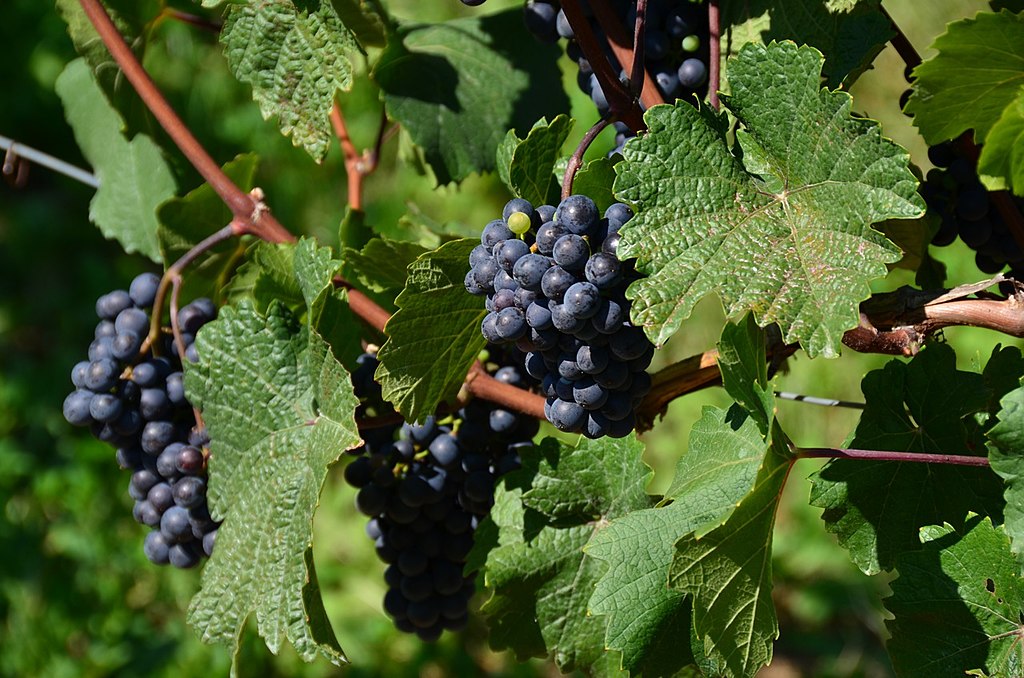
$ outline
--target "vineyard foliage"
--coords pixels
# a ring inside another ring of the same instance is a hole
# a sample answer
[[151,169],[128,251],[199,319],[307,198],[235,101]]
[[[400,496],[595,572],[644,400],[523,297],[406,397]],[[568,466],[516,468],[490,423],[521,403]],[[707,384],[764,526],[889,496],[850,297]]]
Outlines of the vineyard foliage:
[[[472,397],[498,398],[503,408],[537,414],[542,395],[481,390],[490,348],[480,330],[490,308],[467,291],[466,276],[486,222],[474,201],[500,205],[512,197],[554,206],[570,192],[588,196],[602,213],[618,201],[632,208],[614,254],[640,274],[625,292],[631,320],[658,349],[651,394],[640,403],[639,430],[619,439],[566,435],[545,423],[532,446],[520,449],[521,465],[496,481],[490,515],[479,522],[463,574],[476,580],[474,620],[483,620],[490,648],[553,661],[559,671],[606,676],[753,676],[770,663],[780,631],[773,552],[786,483],[812,473],[809,499],[839,552],[866,575],[887,575],[887,652],[899,676],[1024,676],[1024,357],[1000,318],[1021,316],[1024,285],[1000,277],[941,296],[942,269],[927,252],[938,225],[918,191],[925,172],[848,91],[901,33],[877,0],[712,2],[721,31],[721,61],[712,65],[714,97],[650,105],[620,153],[608,154],[607,134],[587,150],[575,146],[600,115],[580,102],[561,48],[530,36],[518,1],[436,12],[451,0],[411,3],[352,0],[203,0],[199,2],[103,1],[134,55],[147,65],[174,52],[173,36],[160,27],[178,17],[210,29],[207,53],[251,93],[252,105],[289,143],[227,149],[180,105],[179,110],[254,209],[245,215],[193,171],[194,153],[178,151],[115,64],[78,0],[56,0],[79,57],[64,66],[54,85],[82,156],[100,181],[87,215],[106,238],[164,271],[189,258],[174,295],[215,299],[220,315],[196,334],[198,361],[185,366],[185,390],[210,434],[208,508],[221,527],[186,618],[202,641],[227,645],[236,671],[253,632],[276,654],[287,646],[306,662],[346,664],[352,656],[319,576],[314,514],[340,486],[328,480],[370,436],[353,376],[366,350],[375,351],[382,397],[409,423],[444,419]],[[928,146],[954,139],[974,147],[983,184],[1024,221],[1024,8],[996,7],[950,24],[922,64],[908,63],[906,113]],[[780,378],[794,361],[841,364],[854,349],[896,355],[862,376],[860,421],[837,448],[813,448],[780,415]],[[302,152],[310,183],[291,177],[297,199],[338,165],[339,137],[348,179],[347,210],[340,223],[288,223],[301,209],[275,210],[275,152]],[[688,442],[656,437],[670,400],[712,383],[727,394],[726,406],[708,404],[687,427]],[[942,338],[935,309],[970,308],[963,323],[984,326],[999,345],[973,357]],[[703,357],[680,362],[672,344],[692,330],[704,297],[717,296],[725,317]],[[382,161],[413,169],[440,197],[409,196],[373,182]],[[270,238],[258,225],[268,210],[302,238]],[[647,463],[655,440],[675,468],[664,477]],[[205,78],[199,67],[161,88],[180,93]],[[932,296],[886,295],[916,277]],[[251,226],[207,247],[203,241],[226,225]],[[346,107],[379,110],[373,124],[345,117]],[[949,288],[987,279],[978,271]]]

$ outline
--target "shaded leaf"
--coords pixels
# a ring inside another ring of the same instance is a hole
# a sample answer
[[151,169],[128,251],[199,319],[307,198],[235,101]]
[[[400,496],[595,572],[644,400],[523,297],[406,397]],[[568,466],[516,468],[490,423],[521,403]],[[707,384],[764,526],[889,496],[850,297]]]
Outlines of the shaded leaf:
[[561,52],[556,46],[539,44],[524,31],[521,9],[515,8],[489,16],[459,19],[443,23],[403,26],[381,55],[371,75],[381,88],[389,116],[399,121],[422,151],[439,184],[461,181],[472,173],[494,169],[496,152],[508,129],[527,130],[539,119],[567,112],[569,107],[555,63]]
[[1008,187],[1019,196],[1024,196],[1024,88],[1022,88],[1017,98],[1006,107],[986,138],[978,163],[978,171],[982,174],[1004,178]]
[[[841,545],[848,549],[852,560],[868,575],[894,568],[898,554],[919,548],[918,529],[925,525],[945,523],[960,527],[970,511],[1001,520],[1003,504],[1000,479],[987,468],[901,462],[834,459],[812,477],[811,504],[824,509],[822,517],[828,530],[836,534]],[[947,345],[935,344],[923,349],[909,364],[893,359],[882,369],[870,372],[862,382],[866,406],[849,447],[865,449],[969,455],[984,454],[984,441],[973,419],[987,409],[991,393],[981,375],[956,369],[954,352]]]
[[544,118],[537,122],[524,139],[519,139],[513,130],[508,133],[499,150],[498,160],[503,166],[498,168],[498,173],[513,195],[528,200],[532,205],[556,204],[560,187],[553,174],[553,169],[561,154],[561,150],[573,126],[573,121],[567,115],[559,115],[549,123]]
[[1020,676],[1024,670],[1024,650],[1019,639],[1024,631],[1024,584],[1018,575],[1019,567],[1010,551],[1007,535],[987,518],[974,517],[958,530],[947,525],[926,527],[921,530],[922,549],[901,555],[898,564],[900,576],[891,584],[892,595],[883,602],[894,618],[885,622],[891,636],[887,644],[891,659],[898,675],[910,678],[954,678],[979,670],[990,676]]
[[1007,393],[1000,403],[1001,408],[998,414],[998,423],[987,433],[992,443],[989,449],[989,457],[992,468],[1005,482],[1004,497],[1006,501],[1004,528],[1011,541],[1012,550],[1019,560],[1024,561],[1024,385]]

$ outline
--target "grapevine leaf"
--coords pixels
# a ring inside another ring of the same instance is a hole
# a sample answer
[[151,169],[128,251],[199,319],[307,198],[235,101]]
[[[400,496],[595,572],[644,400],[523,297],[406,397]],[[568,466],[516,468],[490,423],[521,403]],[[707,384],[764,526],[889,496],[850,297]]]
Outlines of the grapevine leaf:
[[986,139],[980,155],[978,167],[979,172],[987,175],[1004,177],[1009,188],[1018,195],[1024,196],[1024,87],[1016,99],[1005,108],[999,120],[995,123]]
[[[122,123],[125,134],[132,136],[139,132],[145,132],[151,123],[148,112],[133,88],[126,81],[122,72],[92,24],[78,0],[56,0],[57,10],[67,25],[68,33],[77,51],[88,63],[97,82],[111,105],[124,119]],[[150,37],[145,27],[160,13],[161,7],[155,0],[111,0],[103,3],[105,8],[118,30],[141,61]]]
[[983,142],[1006,108],[1017,99],[1024,84],[1024,14],[1014,14],[1005,10],[999,13],[979,13],[975,18],[952,22],[932,46],[939,54],[914,69],[914,92],[905,108],[927,142],[932,145],[955,137],[972,128],[977,142]]
[[[854,563],[869,575],[895,567],[898,554],[919,548],[918,529],[925,525],[945,523],[960,527],[970,511],[1002,520],[1002,488],[998,477],[986,468],[885,461],[832,460],[812,477],[811,504],[824,509],[822,516],[828,530],[836,534],[841,545],[847,548]],[[974,422],[975,414],[986,411],[991,393],[981,375],[956,369],[954,352],[947,345],[935,344],[921,351],[909,364],[893,359],[883,369],[870,372],[861,383],[867,403],[850,446],[854,448],[915,452],[977,455],[984,452],[984,441]]]
[[78,59],[68,64],[56,82],[56,90],[63,103],[66,117],[74,132],[77,143],[99,179],[100,185],[90,204],[90,218],[106,237],[118,240],[126,252],[138,252],[159,263],[160,259],[156,210],[160,204],[174,196],[176,188],[175,180],[160,151],[150,138],[140,134],[129,141],[123,135],[123,120],[107,101],[83,59]]
[[718,363],[726,392],[755,419],[763,435],[767,435],[774,416],[774,393],[768,385],[765,332],[759,329],[750,313],[738,323],[726,323],[718,347]]
[[[160,248],[165,268],[171,265],[206,237],[222,228],[232,220],[232,212],[208,184],[204,184],[181,198],[172,198],[158,209]],[[186,299],[204,296],[216,299],[244,255],[245,247],[240,239],[235,238],[216,245],[189,266],[188,275],[183,277],[181,295]],[[242,154],[222,167],[226,175],[243,190],[251,188],[257,164],[256,156]]]
[[590,612],[608,618],[606,646],[622,652],[623,668],[648,675],[672,675],[695,660],[689,652],[681,651],[674,639],[688,635],[691,615],[690,596],[668,586],[668,578],[677,540],[689,533],[701,534],[721,524],[750,490],[767,447],[755,421],[735,406],[728,412],[708,406],[691,431],[689,450],[678,465],[673,486],[666,497],[674,500],[668,506],[635,511],[612,521],[606,528],[596,533],[585,549],[586,554],[606,563],[608,569],[598,582],[590,601]]
[[312,520],[327,470],[342,452],[361,442],[352,416],[357,404],[347,373],[316,334],[310,333],[283,304],[273,304],[264,317],[247,301],[237,307],[224,307],[219,318],[202,329],[196,339],[201,361],[186,371],[186,389],[191,400],[202,412],[211,437],[209,502],[212,515],[224,521],[218,532],[217,550],[203,570],[202,587],[190,605],[189,620],[206,641],[238,645],[247,617],[255,612],[258,631],[275,654],[286,637],[306,662],[321,654],[337,665],[346,660],[327,619],[319,593],[311,554]]
[[498,527],[498,545],[487,554],[484,583],[494,594],[482,607],[492,628],[491,641],[496,648],[511,648],[520,656],[551,654],[561,670],[567,672],[577,668],[614,674],[620,658],[605,662],[605,618],[587,614],[587,604],[595,584],[606,569],[603,563],[584,554],[583,547],[605,524],[634,510],[650,507],[650,499],[642,490],[650,478],[650,469],[641,462],[642,447],[635,439],[588,441],[575,448],[562,448],[551,438],[523,457],[524,469],[505,477],[499,485],[491,518]]
[[771,660],[773,640],[778,636],[778,622],[771,596],[772,582],[771,547],[776,511],[790,462],[786,436],[775,425],[771,447],[764,457],[752,488],[722,525],[700,537],[693,534],[682,537],[675,545],[675,554],[669,573],[669,585],[693,596],[693,629],[713,660],[722,661],[733,676],[750,676]]
[[[499,155],[499,161],[509,163],[507,170],[498,169],[500,174],[513,195],[528,200],[534,205],[549,204],[556,199],[560,188],[553,174],[553,169],[560,156],[562,147],[568,137],[573,125],[572,119],[565,115],[559,115],[549,123],[544,118],[537,122],[524,139],[519,139],[510,131]],[[507,149],[511,138],[512,142],[511,154]]]
[[894,618],[885,622],[892,636],[887,645],[897,675],[910,677],[951,678],[982,670],[988,676],[1020,676],[1024,670],[1024,650],[1020,640],[1024,630],[1024,586],[1006,534],[988,519],[975,516],[960,528],[929,526],[921,529],[921,550],[903,554],[898,561],[899,577],[891,583],[892,595],[883,602]]
[[378,59],[372,75],[382,90],[389,116],[397,120],[419,146],[440,185],[462,180],[472,173],[494,169],[497,150],[505,136],[503,130],[526,130],[543,117],[553,118],[569,108],[555,63],[560,53],[556,46],[538,44],[528,37],[523,27],[521,10],[514,8],[497,14],[426,25],[403,26]]
[[371,47],[384,47],[386,40],[386,31],[384,21],[380,14],[373,8],[372,3],[362,0],[330,0],[341,21],[355,36],[360,45],[364,48]]
[[761,326],[777,321],[787,342],[799,341],[810,355],[837,356],[843,332],[859,323],[858,302],[869,295],[868,281],[886,274],[886,263],[899,259],[899,251],[870,225],[883,219],[920,217],[923,206],[904,150],[882,136],[876,122],[849,117],[851,98],[846,92],[819,90],[820,52],[789,43],[747,46],[730,63],[732,95],[725,100],[744,128],[739,134],[745,160],[760,176],[752,176],[727,146],[725,117],[684,103],[651,108],[645,116],[650,132],[625,144],[623,161],[616,167],[615,195],[636,207],[638,214],[622,228],[619,255],[637,258],[637,269],[648,276],[631,284],[628,294],[633,301],[632,317],[659,346],[675,332],[701,297],[717,292],[730,316],[751,310]]
[[598,158],[586,162],[576,175],[573,182],[573,192],[590,197],[595,203],[599,210],[603,212],[612,204],[616,202],[612,189],[615,176],[614,166],[611,160],[607,158]]
[[257,309],[263,314],[276,301],[294,309],[304,306],[305,298],[294,271],[294,261],[295,245],[288,243],[269,243],[261,241],[251,248],[247,262],[242,267],[242,279],[251,281],[251,294]]
[[880,10],[878,0],[833,0],[827,3],[820,0],[796,0],[779,3],[769,0],[754,0],[740,3],[723,4],[723,59],[733,55],[739,47],[749,42],[768,43],[772,41],[790,40],[817,48],[826,56],[822,71],[829,87],[836,87],[845,82],[848,86],[868,67],[892,35],[891,23]]
[[429,251],[424,247],[415,243],[391,240],[384,238],[376,238],[369,241],[361,250],[347,249],[344,252],[343,274],[347,279],[361,283],[364,287],[377,293],[397,292],[405,286],[408,273],[407,268],[415,259]]
[[466,293],[464,283],[470,250],[478,243],[470,238],[450,242],[421,256],[410,265],[406,286],[395,301],[399,309],[387,323],[386,332],[389,338],[379,351],[376,377],[383,389],[384,398],[410,421],[416,421],[434,412],[438,405],[456,395],[478,353],[486,344],[479,329],[486,312],[479,298]]
[[334,136],[328,119],[336,92],[349,90],[352,82],[352,58],[360,53],[354,35],[341,22],[329,0],[313,0],[298,2],[291,0],[263,0],[242,5],[230,5],[226,12],[221,38],[229,66],[234,76],[252,87],[253,95],[265,119],[277,115],[280,131],[319,162],[323,159]]
[[989,450],[989,457],[992,468],[1003,480],[1005,484],[1004,496],[1006,501],[1005,516],[1005,529],[1011,540],[1012,551],[1024,562],[1024,385],[1008,392],[1000,402],[1001,408],[998,414],[998,422],[988,433],[991,443]]

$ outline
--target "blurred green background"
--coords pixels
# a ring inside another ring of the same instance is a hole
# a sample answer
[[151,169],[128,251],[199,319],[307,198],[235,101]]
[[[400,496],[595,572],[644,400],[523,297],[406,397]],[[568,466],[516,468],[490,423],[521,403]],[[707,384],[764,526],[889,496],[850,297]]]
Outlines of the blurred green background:
[[[111,449],[64,423],[60,406],[70,387],[69,368],[83,356],[93,333],[95,297],[153,266],[106,241],[87,219],[91,189],[35,166],[23,188],[0,183],[0,552],[0,676],[153,676],[226,675],[231,661],[225,648],[202,645],[184,622],[184,613],[200,574],[153,567],[141,554],[144,531],[132,520],[127,474],[118,469]],[[381,610],[382,571],[338,471],[326,485],[315,523],[317,568],[330,617],[353,665],[340,670],[322,662],[305,666],[287,649],[275,658],[250,634],[242,652],[241,675],[357,676],[559,675],[553,665],[540,661],[518,664],[508,654],[489,651],[482,621],[431,646],[397,633]],[[817,510],[807,506],[807,477],[817,465],[807,460],[791,478],[775,538],[776,600],[782,629],[775,660],[762,676],[889,676],[880,597],[888,591],[885,577],[862,577],[823,528]],[[229,76],[213,35],[171,22],[159,23],[145,62],[176,108],[220,163],[249,150],[262,157],[258,179],[279,219],[292,229],[334,243],[344,207],[345,174],[337,148],[319,167],[261,118],[247,90]],[[32,0],[6,0],[0,36],[7,57],[0,62],[0,134],[84,166],[53,90],[54,80],[75,53],[53,5]],[[368,220],[389,236],[415,238],[419,232],[402,217],[411,211],[450,225],[451,232],[469,234],[491,219],[508,197],[493,175],[470,179],[458,188],[437,189],[402,159],[397,138],[385,145],[382,167],[367,183]],[[916,162],[927,170],[926,147],[897,107],[904,83],[902,62],[889,47],[853,88],[856,110],[881,121],[886,134],[910,149]],[[848,352],[836,362],[795,358],[778,381],[780,390],[857,401],[861,377],[887,359]],[[643,436],[656,477],[651,492],[664,491],[702,406],[728,404],[721,389],[711,389],[676,400],[656,430]],[[781,401],[779,414],[786,429],[801,446],[839,446],[856,424],[857,411]],[[948,21],[985,8],[983,1],[945,0],[924,4],[905,0],[885,5],[922,53]],[[661,365],[713,347],[723,320],[718,302],[708,299],[657,359]],[[376,91],[364,82],[342,98],[354,140],[360,148],[372,142],[381,111]],[[1005,338],[961,328],[945,332],[965,368]],[[454,0],[389,2],[401,17],[433,20],[473,12]],[[969,252],[956,246],[939,251],[953,284],[982,279]],[[584,124],[595,117],[588,100],[576,95],[573,112]],[[875,287],[882,292],[912,280],[898,273]],[[489,0],[486,12],[517,4],[515,0]],[[563,61],[568,89],[574,93],[572,65]],[[594,152],[606,151],[611,141],[604,137]]]

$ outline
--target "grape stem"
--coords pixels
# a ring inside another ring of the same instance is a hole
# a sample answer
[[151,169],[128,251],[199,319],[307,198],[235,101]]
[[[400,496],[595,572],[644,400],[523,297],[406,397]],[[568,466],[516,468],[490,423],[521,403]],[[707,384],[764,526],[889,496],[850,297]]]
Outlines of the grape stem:
[[393,135],[398,129],[397,125],[388,126],[386,111],[382,107],[380,127],[373,148],[359,151],[351,140],[341,106],[336,100],[330,114],[330,120],[343,152],[348,184],[347,204],[351,210],[363,211],[363,191],[364,179],[377,169],[382,146],[385,140]]
[[608,116],[605,116],[589,129],[581,140],[568,162],[563,179],[561,197],[563,200],[572,195],[572,188],[575,177],[582,164],[585,152],[604,128],[607,127],[611,120]]
[[797,459],[821,458],[842,459],[859,459],[864,460],[924,463],[981,467],[990,467],[989,461],[986,456],[959,455],[855,449],[837,448],[795,448]]
[[[637,24],[632,33],[628,32],[619,20],[610,4],[606,2],[599,2],[590,4],[598,21],[608,40],[608,45],[617,60],[630,74],[631,99],[636,106],[636,93],[646,109],[665,102],[653,79],[644,66],[643,55],[636,56],[636,44],[643,45],[643,34],[646,30],[646,16],[642,21],[638,11]],[[637,128],[630,125],[636,132],[646,127]],[[642,32],[637,37],[637,28]]]
[[632,62],[630,70],[630,93],[634,99],[638,98],[647,80],[644,67],[644,50],[645,46],[644,39],[646,16],[647,0],[637,0],[636,7],[636,17],[632,43],[633,47]]
[[[613,112],[633,130],[646,129],[639,103],[634,100],[619,79],[618,72],[609,61],[582,8],[580,0],[563,0],[561,6],[585,57],[590,63]],[[600,9],[605,3],[598,2],[593,4],[600,20]]]
[[279,240],[291,237],[281,224],[264,208],[260,209],[261,204],[243,191],[230,180],[173,110],[126,43],[99,0],[79,0],[84,12],[128,80],[157,120],[185,156],[231,210],[238,224],[237,230],[268,240]]
[[170,7],[165,7],[161,10],[159,18],[168,18],[194,26],[212,33],[217,34],[222,30],[222,22],[186,12]]
[[708,93],[710,106],[717,111],[720,103],[718,93],[721,83],[721,66],[720,62],[721,56],[721,23],[720,0],[708,0],[709,44],[709,61],[708,65],[709,81]]

